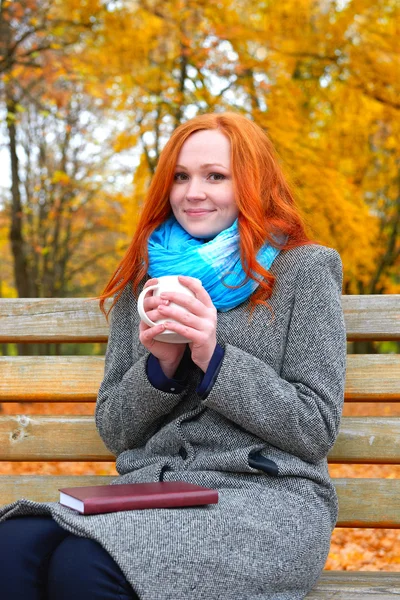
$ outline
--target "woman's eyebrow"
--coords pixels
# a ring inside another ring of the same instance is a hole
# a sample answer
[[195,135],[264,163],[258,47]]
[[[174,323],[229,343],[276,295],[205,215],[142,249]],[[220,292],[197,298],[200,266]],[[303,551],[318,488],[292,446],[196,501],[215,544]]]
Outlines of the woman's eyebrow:
[[[215,166],[223,167],[222,168],[226,169],[228,168],[219,163],[206,163],[200,165],[200,168],[207,168]],[[187,170],[187,168],[185,166],[177,164],[176,167],[182,169]]]

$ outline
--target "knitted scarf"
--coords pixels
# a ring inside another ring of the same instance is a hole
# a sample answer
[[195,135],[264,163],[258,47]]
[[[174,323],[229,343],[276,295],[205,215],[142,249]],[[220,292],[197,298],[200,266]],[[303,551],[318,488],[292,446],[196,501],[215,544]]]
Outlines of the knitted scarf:
[[[195,277],[201,280],[203,286],[209,294],[214,305],[220,312],[226,312],[247,300],[257,287],[258,283],[248,278],[243,270],[240,258],[238,220],[209,241],[193,237],[182,228],[173,215],[155,230],[150,237],[148,243],[148,250],[149,262],[148,273],[150,277],[157,278],[166,275],[183,275]],[[267,271],[280,251],[267,243],[257,252],[257,260]],[[240,286],[233,289],[226,286]]]

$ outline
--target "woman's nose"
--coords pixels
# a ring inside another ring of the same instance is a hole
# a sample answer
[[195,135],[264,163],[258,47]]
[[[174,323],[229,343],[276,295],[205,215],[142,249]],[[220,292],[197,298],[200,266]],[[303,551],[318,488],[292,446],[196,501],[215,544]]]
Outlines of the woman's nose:
[[189,200],[202,200],[206,199],[206,191],[205,193],[204,185],[202,181],[197,179],[198,178],[193,178],[189,183],[186,192],[186,198]]

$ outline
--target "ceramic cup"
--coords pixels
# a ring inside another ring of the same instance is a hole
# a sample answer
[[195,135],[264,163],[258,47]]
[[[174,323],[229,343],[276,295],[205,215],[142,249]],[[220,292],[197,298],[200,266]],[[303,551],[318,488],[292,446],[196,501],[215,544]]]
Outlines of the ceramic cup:
[[[159,296],[164,292],[177,292],[195,297],[192,291],[188,288],[180,283],[177,275],[169,275],[157,278],[158,282],[157,284],[149,286],[143,289],[139,296],[137,305],[140,317],[147,325],[151,326],[168,321],[173,321],[173,319],[167,318],[159,319],[156,323],[150,320],[145,311],[143,305],[145,297],[148,292],[153,291],[153,295]],[[170,330],[165,330],[153,339],[160,341],[170,343],[186,343],[191,341],[179,334]],[[172,306],[175,304],[171,302],[170,305]],[[200,284],[202,282],[197,279]]]

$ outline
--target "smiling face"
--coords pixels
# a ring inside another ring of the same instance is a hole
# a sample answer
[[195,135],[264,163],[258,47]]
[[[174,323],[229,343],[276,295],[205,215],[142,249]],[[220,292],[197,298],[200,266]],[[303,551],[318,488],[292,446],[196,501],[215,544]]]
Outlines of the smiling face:
[[230,143],[227,137],[218,130],[201,130],[190,135],[183,145],[179,154],[175,170],[174,181],[170,193],[170,202],[173,213],[180,225],[193,237],[211,239],[225,229],[230,227],[238,216],[238,211],[234,197],[230,155]]

